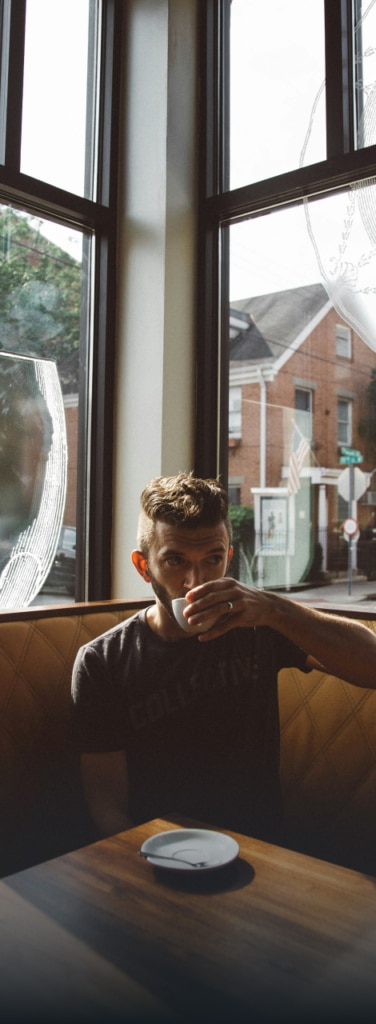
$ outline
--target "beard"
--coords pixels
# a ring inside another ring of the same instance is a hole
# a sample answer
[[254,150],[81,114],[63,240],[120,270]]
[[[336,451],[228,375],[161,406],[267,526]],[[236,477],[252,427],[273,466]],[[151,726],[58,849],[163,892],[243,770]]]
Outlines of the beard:
[[172,608],[172,600],[169,595],[165,587],[156,580],[154,576],[150,573],[150,569],[148,570],[152,588],[155,595],[158,600],[163,607],[171,618],[175,621],[175,619]]

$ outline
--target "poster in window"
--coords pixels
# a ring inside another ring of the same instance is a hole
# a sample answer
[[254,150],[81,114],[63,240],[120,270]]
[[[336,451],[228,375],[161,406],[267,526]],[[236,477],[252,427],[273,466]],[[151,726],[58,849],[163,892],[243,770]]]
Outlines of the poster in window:
[[264,554],[287,554],[288,542],[288,501],[287,497],[272,497],[261,496],[261,552]]

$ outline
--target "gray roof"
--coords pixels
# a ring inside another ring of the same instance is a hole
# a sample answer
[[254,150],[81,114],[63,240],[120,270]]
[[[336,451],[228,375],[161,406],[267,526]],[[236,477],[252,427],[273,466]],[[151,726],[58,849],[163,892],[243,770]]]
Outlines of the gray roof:
[[320,312],[328,302],[328,294],[320,283],[240,300],[230,304],[230,361],[277,359]]

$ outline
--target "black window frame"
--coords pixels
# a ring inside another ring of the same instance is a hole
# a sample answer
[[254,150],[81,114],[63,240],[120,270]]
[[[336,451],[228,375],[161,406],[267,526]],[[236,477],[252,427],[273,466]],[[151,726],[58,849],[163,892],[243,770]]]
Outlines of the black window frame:
[[0,0],[1,103],[0,110],[5,139],[0,168],[0,201],[38,216],[86,231],[94,237],[93,296],[92,323],[91,380],[81,380],[79,399],[76,580],[75,600],[99,600],[111,597],[112,461],[113,437],[113,404],[116,291],[118,162],[123,0],[101,0],[101,82],[99,104],[95,199],[87,199],[20,172],[23,76],[26,11],[26,0]]
[[327,125],[327,160],[231,190],[229,186],[229,33],[231,0],[205,0],[200,6],[200,90],[198,262],[197,296],[196,409],[195,470],[201,476],[219,476],[228,486],[228,433],[229,331],[228,326],[229,226],[249,215],[255,216],[301,202],[304,198],[328,195],[335,190],[345,190],[353,183],[376,175],[376,145],[355,150],[355,109],[352,104],[354,67],[351,26],[361,0],[324,0]]

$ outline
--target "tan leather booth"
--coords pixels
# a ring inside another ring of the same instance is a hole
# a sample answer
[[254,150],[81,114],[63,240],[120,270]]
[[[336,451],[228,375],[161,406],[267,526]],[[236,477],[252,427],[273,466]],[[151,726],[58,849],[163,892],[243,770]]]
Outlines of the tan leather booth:
[[78,847],[95,838],[81,791],[78,760],[66,746],[72,667],[78,648],[150,602],[113,602],[75,604],[0,614],[0,874],[6,874]]
[[[376,691],[356,687],[336,678],[317,671],[305,674],[291,668],[280,673],[279,690],[281,742],[281,778],[288,844],[304,851],[376,875]],[[352,614],[369,628],[376,632],[376,614],[373,618]]]
[[[95,839],[81,791],[78,761],[66,744],[72,666],[78,647],[147,605],[147,601],[112,602],[69,605],[0,613],[0,871],[3,875],[76,848]],[[280,674],[279,687],[281,734],[281,775],[286,821],[286,844],[304,851],[376,874],[376,691],[366,691],[314,671],[307,676],[293,669]],[[376,616],[367,620],[368,627],[376,629]]]

